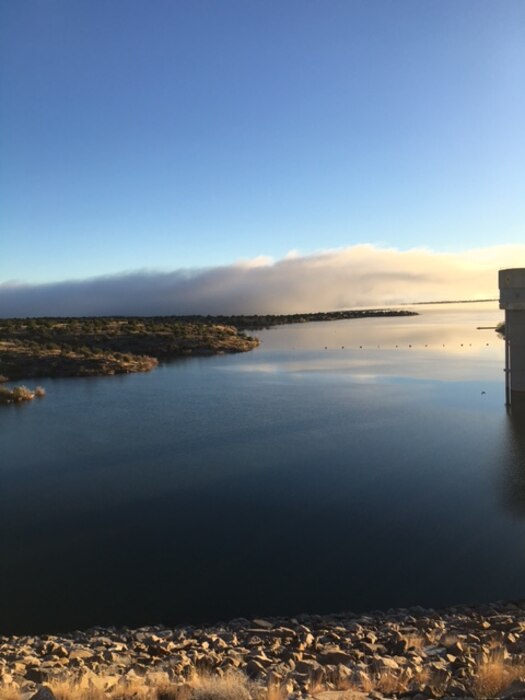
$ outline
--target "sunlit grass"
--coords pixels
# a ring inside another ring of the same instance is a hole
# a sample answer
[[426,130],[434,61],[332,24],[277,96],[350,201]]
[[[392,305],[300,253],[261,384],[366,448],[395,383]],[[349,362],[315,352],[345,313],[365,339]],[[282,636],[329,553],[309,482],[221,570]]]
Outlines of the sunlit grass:
[[[222,676],[195,672],[185,682],[150,685],[147,678],[129,681],[124,678],[112,686],[113,677],[107,679],[102,675],[97,677],[95,681],[82,679],[53,681],[45,684],[58,700],[234,700],[285,700],[288,694],[281,686],[274,684],[264,685],[251,680],[244,674],[231,671]],[[22,693],[8,687],[0,688],[0,700],[23,700]]]
[[[142,678],[129,679],[124,676],[91,673],[68,677],[67,669],[60,679],[51,680],[43,686],[50,689],[57,700],[285,700],[299,692],[319,700],[330,700],[330,691],[343,692],[339,700],[359,694],[371,695],[378,694],[388,697],[421,693],[429,697],[439,698],[447,695],[453,683],[458,683],[451,668],[433,668],[424,662],[418,665],[406,664],[401,656],[393,665],[388,657],[373,659],[366,669],[323,667],[323,675],[313,672],[310,678],[299,680],[300,689],[292,683],[293,674],[276,682],[271,676],[265,681],[256,681],[237,670],[211,672],[192,670],[183,678],[168,681],[168,673],[146,675]],[[525,656],[512,658],[503,646],[495,643],[490,651],[480,655],[477,661],[471,660],[468,674],[460,679],[467,697],[479,699],[499,698],[516,682],[525,683]],[[13,686],[0,686],[0,700],[27,700],[32,695]],[[420,650],[422,657],[429,638],[416,633],[410,640],[410,648]],[[454,643],[457,635],[451,634],[434,641]]]
[[507,689],[515,681],[525,682],[525,660],[515,663],[510,663],[504,659],[502,649],[494,649],[491,654],[489,659],[480,662],[476,670],[475,679],[472,685],[472,693],[475,698],[491,698],[497,696]]

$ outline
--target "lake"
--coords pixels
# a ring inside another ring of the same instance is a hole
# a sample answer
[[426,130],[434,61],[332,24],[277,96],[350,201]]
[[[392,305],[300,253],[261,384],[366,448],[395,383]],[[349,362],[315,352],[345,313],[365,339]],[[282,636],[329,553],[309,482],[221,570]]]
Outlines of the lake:
[[0,407],[1,462],[0,467],[0,616],[2,633],[61,631],[91,626],[198,623],[243,616],[356,611],[415,605],[431,606],[522,598],[525,590],[525,417],[504,407],[504,345],[493,330],[477,330],[477,326],[493,326],[504,317],[495,302],[416,306],[419,316],[311,323],[260,330],[261,348],[246,354],[187,359],[167,364],[150,373],[115,377],[42,380],[48,396],[25,405]]

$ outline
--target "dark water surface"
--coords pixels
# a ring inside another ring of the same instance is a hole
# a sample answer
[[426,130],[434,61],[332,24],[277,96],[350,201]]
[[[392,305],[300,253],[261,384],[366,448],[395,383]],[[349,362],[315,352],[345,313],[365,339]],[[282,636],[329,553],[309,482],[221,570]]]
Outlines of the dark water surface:
[[0,410],[0,633],[65,630],[96,625],[129,625],[212,621],[240,616],[362,610],[419,604],[431,606],[525,596],[525,418],[507,413],[504,404],[503,344],[493,331],[476,330],[476,326],[493,325],[503,317],[495,304],[418,307],[420,317],[354,320],[283,327],[261,332],[262,348],[248,354],[184,360],[149,373],[115,378],[43,380],[48,395],[43,400]]

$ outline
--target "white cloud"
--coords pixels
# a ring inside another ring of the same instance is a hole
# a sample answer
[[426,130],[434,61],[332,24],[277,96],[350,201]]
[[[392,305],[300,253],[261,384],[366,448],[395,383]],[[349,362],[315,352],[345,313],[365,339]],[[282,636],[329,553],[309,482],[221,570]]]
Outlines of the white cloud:
[[402,251],[364,244],[342,249],[320,251],[310,255],[289,255],[275,262],[264,256],[226,266],[201,270],[178,270],[171,272],[136,271],[77,281],[66,281],[40,285],[33,285],[10,281],[0,285],[0,316],[65,315],[127,315],[181,314],[288,313],[385,305],[422,300],[473,299],[498,296],[497,270],[506,267],[525,267],[525,246],[499,246],[469,250],[459,253],[437,253],[424,248]]
[[259,267],[265,267],[273,264],[274,260],[270,257],[261,255],[254,258],[246,260],[239,260],[234,263],[234,266],[249,269]]

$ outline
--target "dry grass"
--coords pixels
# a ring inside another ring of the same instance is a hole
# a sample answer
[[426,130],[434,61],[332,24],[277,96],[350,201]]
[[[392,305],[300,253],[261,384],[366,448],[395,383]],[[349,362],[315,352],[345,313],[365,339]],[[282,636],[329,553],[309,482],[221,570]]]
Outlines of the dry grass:
[[16,690],[9,688],[0,688],[0,700],[20,700],[20,694]]
[[[57,700],[286,700],[293,689],[290,683],[270,683],[266,685],[251,680],[239,671],[227,671],[223,676],[195,670],[184,682],[157,682],[152,678],[128,680],[114,676],[92,675],[64,681],[50,681],[47,685],[53,692]],[[447,694],[450,674],[423,667],[415,671],[402,666],[396,669],[379,663],[364,670],[355,671],[345,678],[318,680],[313,676],[306,689],[309,695],[323,700],[323,694],[330,690],[348,691],[348,696],[377,693],[388,696],[425,691],[438,698]],[[506,691],[514,681],[525,682],[525,657],[511,663],[502,646],[494,646],[488,658],[480,659],[469,680],[465,680],[467,694],[475,698],[496,698]],[[16,689],[0,687],[0,700],[21,700],[21,695]],[[414,640],[413,646],[423,646],[423,641]]]
[[[285,700],[287,693],[279,686],[273,684],[266,687],[251,680],[241,673],[231,672],[221,677],[204,673],[194,674],[187,682],[152,686],[147,684],[146,680],[121,681],[106,690],[106,680],[103,676],[97,677],[96,682],[82,680],[70,681],[51,681],[45,685],[51,689],[57,700]],[[21,700],[21,694],[12,688],[0,688],[0,700]]]
[[245,677],[238,674],[228,674],[221,678],[204,675],[199,675],[193,683],[191,690],[191,700],[251,700],[256,697],[260,696],[259,687]]
[[409,649],[420,650],[429,645],[428,638],[422,634],[418,633],[414,633],[412,634],[408,634],[404,636],[407,642]]
[[439,638],[439,642],[440,646],[449,647],[460,641],[458,635],[447,631],[444,635]]
[[[413,674],[407,673],[405,669],[396,670],[386,669],[359,673],[359,676],[354,676],[337,686],[341,690],[348,690],[361,691],[367,694],[377,692],[387,696],[420,691],[424,688],[430,688],[434,697],[446,695],[447,691],[448,679],[437,671],[433,672],[425,668],[419,673]],[[525,663],[513,664],[504,661],[502,653],[498,651],[487,661],[480,662],[474,674],[474,680],[469,685],[472,696],[476,698],[495,698],[501,695],[515,681],[525,682]]]
[[338,690],[345,690],[358,691],[366,693],[378,692],[384,695],[390,695],[422,690],[426,686],[432,687],[436,695],[444,691],[443,683],[438,676],[432,677],[427,668],[416,674],[403,669],[396,670],[383,668],[375,670],[361,671],[336,685]]
[[472,685],[472,692],[475,698],[487,698],[496,697],[508,688],[515,681],[520,681],[525,682],[525,663],[517,663],[512,664],[504,661],[502,653],[495,650],[488,661],[484,661],[479,664],[475,675],[475,679]]

